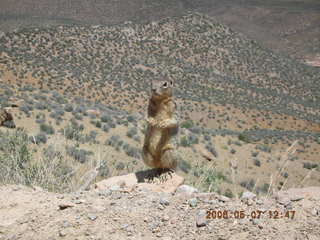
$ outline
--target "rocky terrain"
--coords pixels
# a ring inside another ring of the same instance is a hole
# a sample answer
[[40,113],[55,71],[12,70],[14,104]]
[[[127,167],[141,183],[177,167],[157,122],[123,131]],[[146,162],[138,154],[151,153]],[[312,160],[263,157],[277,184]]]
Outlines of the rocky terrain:
[[38,187],[30,188],[22,186],[10,185],[0,187],[0,240],[23,239],[146,239],[161,239],[165,240],[184,239],[217,239],[224,240],[239,239],[281,239],[288,240],[295,239],[299,240],[306,239],[315,240],[320,238],[320,189],[315,187],[300,189],[291,189],[284,192],[280,192],[268,197],[258,197],[250,192],[244,192],[240,199],[233,199],[214,193],[201,193],[186,185],[182,185],[173,193],[153,192],[142,187],[138,184],[131,188],[116,184],[107,188],[95,189],[67,194],[58,194],[47,192]]

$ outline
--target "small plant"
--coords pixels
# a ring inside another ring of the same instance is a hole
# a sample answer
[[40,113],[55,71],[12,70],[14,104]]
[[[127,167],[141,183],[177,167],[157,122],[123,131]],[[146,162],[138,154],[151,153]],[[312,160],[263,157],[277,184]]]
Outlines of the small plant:
[[189,172],[191,169],[191,164],[185,160],[184,159],[180,159],[182,160],[178,161],[178,165],[179,169],[181,169],[183,172],[188,173],[189,173]]
[[303,168],[309,169],[310,170],[318,167],[318,164],[316,163],[305,162],[304,164],[303,162]]
[[189,129],[189,128],[193,127],[194,124],[192,120],[191,119],[183,121],[180,125],[181,128],[185,128]]
[[258,167],[262,166],[261,165],[261,161],[257,159],[254,159],[254,165]]
[[55,133],[55,131],[53,127],[44,123],[42,124],[40,124],[40,129],[41,131],[47,133],[45,134],[49,134],[51,135]]
[[129,128],[126,134],[129,138],[133,138],[137,133],[137,129],[135,128]]

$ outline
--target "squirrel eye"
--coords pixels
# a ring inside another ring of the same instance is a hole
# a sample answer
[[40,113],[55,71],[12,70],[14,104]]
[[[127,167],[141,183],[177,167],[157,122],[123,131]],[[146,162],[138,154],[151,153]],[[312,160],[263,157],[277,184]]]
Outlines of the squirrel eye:
[[173,81],[170,81],[170,84],[173,85]]
[[163,88],[164,86],[166,89],[167,85],[167,82],[164,82],[163,84]]

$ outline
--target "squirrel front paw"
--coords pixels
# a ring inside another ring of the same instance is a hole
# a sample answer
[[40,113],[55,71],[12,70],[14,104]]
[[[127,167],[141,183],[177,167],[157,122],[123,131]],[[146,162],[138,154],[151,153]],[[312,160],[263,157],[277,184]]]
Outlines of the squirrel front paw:
[[151,125],[152,126],[156,126],[157,125],[157,121],[153,118],[147,118],[146,120],[147,124]]
[[158,127],[163,128],[171,128],[176,126],[177,125],[177,121],[174,119],[168,119],[161,121],[158,125]]

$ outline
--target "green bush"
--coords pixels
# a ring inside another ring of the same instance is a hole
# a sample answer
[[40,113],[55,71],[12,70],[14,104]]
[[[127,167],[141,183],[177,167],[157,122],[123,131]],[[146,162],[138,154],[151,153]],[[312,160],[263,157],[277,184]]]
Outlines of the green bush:
[[191,164],[187,161],[183,159],[182,158],[179,162],[178,160],[178,168],[182,170],[183,172],[188,173],[191,169]]
[[192,120],[191,119],[183,121],[180,125],[181,128],[185,128],[189,129],[189,128],[193,127],[194,124]]
[[48,154],[48,151],[44,152],[43,156],[39,159],[34,159],[30,147],[30,142],[27,133],[23,130],[15,130],[17,131],[4,133],[0,131],[0,184],[13,184],[36,185],[40,186],[50,191],[56,191],[60,192],[65,191],[70,191],[72,188],[72,184],[70,183],[72,167],[65,162],[60,156],[58,158],[56,154]]
[[55,132],[54,128],[50,125],[48,125],[44,123],[42,123],[41,125],[40,123],[40,128],[41,132],[44,132],[51,135],[55,133]]

